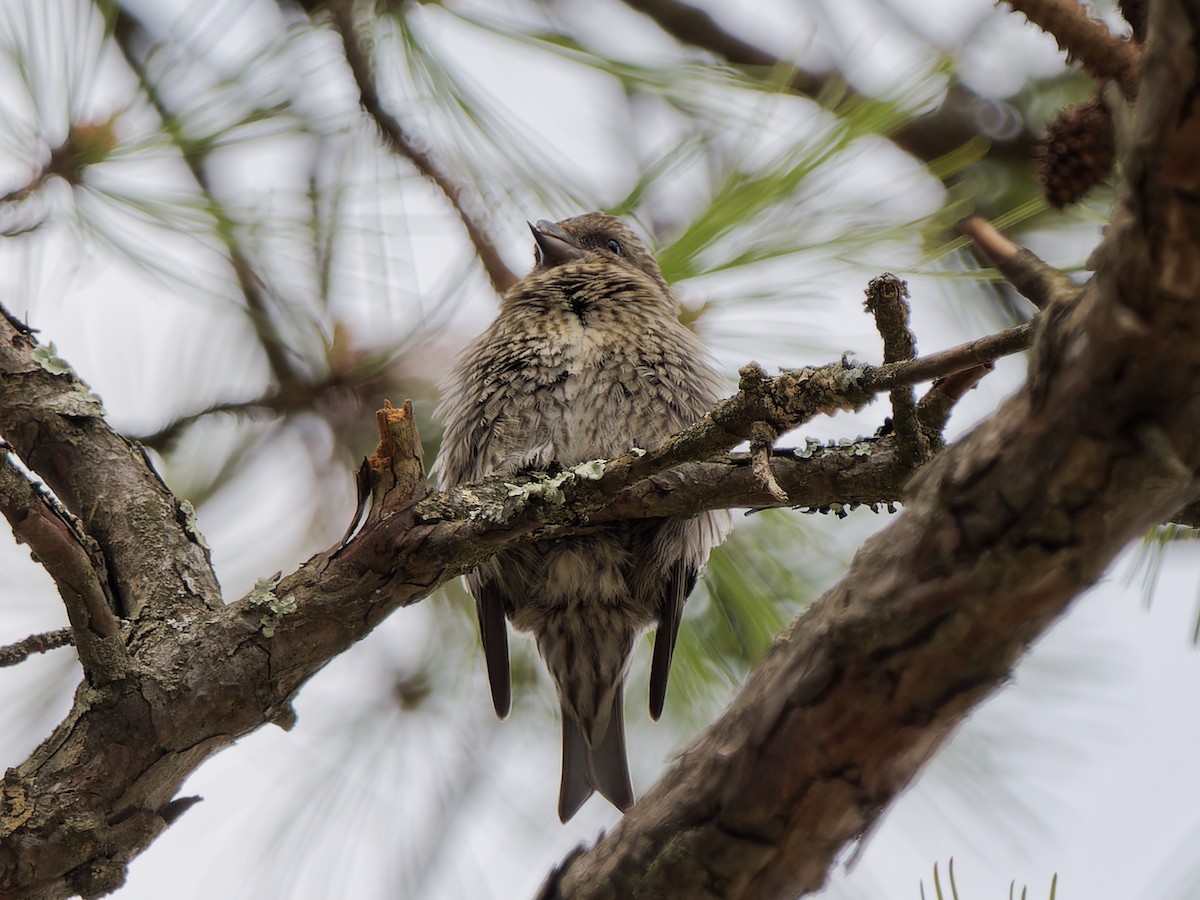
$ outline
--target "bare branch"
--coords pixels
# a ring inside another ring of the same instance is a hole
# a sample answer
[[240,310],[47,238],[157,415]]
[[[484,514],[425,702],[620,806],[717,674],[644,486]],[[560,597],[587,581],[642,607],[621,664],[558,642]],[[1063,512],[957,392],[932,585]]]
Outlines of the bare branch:
[[1047,264],[1029,250],[1013,243],[984,218],[974,215],[960,224],[959,229],[973,240],[978,249],[989,259],[1016,290],[1028,299],[1039,309],[1044,309],[1054,302],[1068,303],[1076,298],[1081,290],[1067,275]]
[[6,667],[16,665],[24,661],[33,654],[47,652],[53,649],[71,645],[74,641],[74,631],[70,628],[63,628],[50,632],[32,635],[15,643],[0,647],[0,667]]
[[1036,320],[1009,328],[988,336],[971,341],[950,349],[908,361],[903,361],[869,370],[871,383],[874,389],[879,390],[905,384],[913,384],[958,373],[977,366],[988,365],[998,359],[1029,348],[1032,344],[1037,324]]
[[74,635],[79,657],[89,681],[95,685],[107,683],[124,676],[128,662],[102,569],[97,569],[73,523],[63,518],[14,464],[9,452],[0,448],[0,511],[8,520],[18,540],[24,542],[52,577],[64,602]]
[[1114,79],[1119,85],[1126,98],[1132,100],[1137,98],[1139,72],[1141,64],[1141,51],[1138,44],[1114,36],[1103,22],[1089,16],[1085,5],[1074,0],[1004,0],[1016,11],[1025,15],[1030,21],[1055,38],[1060,48],[1068,53],[1071,58],[1079,60],[1087,71],[1097,79]]
[[944,449],[945,443],[941,434],[954,407],[968,391],[975,387],[978,382],[992,370],[993,364],[989,363],[936,379],[917,405],[917,416],[930,440],[933,450],[938,451]]

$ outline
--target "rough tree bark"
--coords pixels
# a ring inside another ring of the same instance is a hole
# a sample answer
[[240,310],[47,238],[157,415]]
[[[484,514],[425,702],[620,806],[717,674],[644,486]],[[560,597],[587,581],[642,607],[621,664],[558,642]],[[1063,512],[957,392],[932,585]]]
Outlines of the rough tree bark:
[[[997,414],[922,470],[896,523],[862,548],[846,578],[782,636],[725,715],[703,735],[612,833],[552,874],[546,896],[788,897],[821,886],[838,851],[863,834],[973,706],[1004,680],[1017,658],[1134,536],[1200,495],[1200,215],[1195,204],[1200,181],[1199,2],[1156,4],[1119,200],[1091,282],[1078,300],[1051,304],[1038,337],[1029,382]],[[54,577],[69,611],[85,676],[68,719],[0,784],[0,900],[102,895],[122,883],[126,864],[193,802],[176,796],[184,778],[212,754],[265,723],[291,724],[290,699],[309,677],[389,615],[507,544],[609,515],[652,515],[716,505],[776,505],[741,459],[700,462],[748,435],[757,421],[779,430],[896,385],[836,366],[767,380],[750,370],[739,395],[661,451],[611,462],[597,481],[579,476],[556,492],[537,482],[518,499],[497,483],[449,497],[427,496],[404,412],[385,415],[385,443],[366,471],[375,502],[351,538],[236,602],[223,606],[202,539],[136,448],[111,431],[85,387],[8,317],[0,319],[0,436],[0,509]],[[772,459],[771,470],[794,504],[822,506],[863,472],[896,492],[906,472],[888,438],[864,455]],[[8,457],[10,451],[44,479],[67,509],[33,488]]]

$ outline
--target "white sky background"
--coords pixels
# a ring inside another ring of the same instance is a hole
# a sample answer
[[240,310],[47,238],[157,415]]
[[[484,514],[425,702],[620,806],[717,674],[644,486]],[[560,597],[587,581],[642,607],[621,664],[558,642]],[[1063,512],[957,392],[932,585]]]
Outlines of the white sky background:
[[[559,735],[550,687],[522,696],[509,723],[494,722],[478,658],[439,677],[429,700],[407,713],[392,703],[391,687],[445,645],[470,640],[471,623],[436,613],[430,602],[398,613],[304,688],[295,732],[264,728],[206,764],[183,789],[205,797],[135,862],[120,898],[528,897],[556,860],[615,821],[616,812],[595,799],[568,826],[556,823]],[[1169,551],[1148,607],[1126,557],[1021,664],[1010,686],[977,712],[880,826],[850,874],[840,869],[822,897],[915,898],[934,865],[954,858],[962,897],[1005,897],[1011,879],[1043,898],[1058,871],[1058,898],[1193,897],[1200,879],[1189,849],[1200,835],[1193,768],[1200,713],[1191,697],[1200,675],[1200,655],[1189,644],[1198,602],[1196,553],[1184,544]],[[40,330],[100,393],[116,426],[136,433],[216,400],[252,396],[268,378],[213,247],[120,220],[124,235],[168,272],[142,271],[80,229],[61,190],[52,200],[59,224],[0,252],[0,301]],[[506,107],[508,123],[535,140],[554,181],[565,175],[578,196],[544,196],[498,177],[481,186],[509,264],[522,272],[531,255],[524,219],[555,218],[621,198],[637,179],[639,162],[679,140],[682,121],[663,111],[631,142],[613,136],[633,125],[612,80],[427,11],[418,17],[476,91]],[[983,292],[968,282],[915,272],[922,248],[915,234],[846,255],[815,250],[755,270],[707,277],[679,286],[686,302],[714,302],[706,333],[729,373],[752,357],[769,368],[824,361],[847,349],[874,361],[879,341],[860,306],[865,279],[886,269],[909,277],[920,347],[930,351],[994,328]],[[333,315],[362,346],[386,346],[409,337],[414,307],[425,320],[450,319],[407,359],[429,381],[491,314],[495,300],[465,257],[458,222],[426,184],[366,149],[320,160],[320,166],[352,174],[351,264],[335,279]],[[1053,42],[983,0],[890,0],[897,17],[921,25],[921,42],[869,0],[825,4],[703,3],[743,36],[808,65],[853,58],[847,74],[862,91],[892,91],[930,71],[935,50],[954,55],[962,78],[980,93],[1002,98],[1063,66]],[[263,574],[289,569],[339,536],[352,510],[350,480],[325,476],[339,466],[328,433],[315,425],[279,438],[198,511],[227,595],[238,596]],[[281,248],[271,275],[307,310],[303,260],[287,265],[297,183],[323,149],[312,137],[292,136],[239,145],[213,177],[224,196],[241,196],[264,221],[263,246]],[[827,183],[802,198],[815,243],[835,217],[857,209],[866,221],[902,222],[935,211],[941,193],[911,162],[881,142],[870,142],[827,171]],[[332,68],[330,36],[294,35],[251,69],[256,98],[290,97],[337,135],[356,127],[346,76]],[[0,765],[22,760],[67,709],[77,673],[67,650],[0,671]],[[6,534],[0,535],[0,644],[63,624],[65,618],[48,578]],[[276,6],[225,3],[184,27],[195,47],[234,72],[280,29]],[[744,153],[769,157],[821,122],[808,104],[760,97],[729,113],[731,126],[747,128]],[[0,69],[0,104],[8,130],[0,146],[0,192],[20,184],[35,160],[18,139],[21,122],[65,123],[61,90],[46,89],[40,116],[28,114],[12,70]],[[618,3],[579,3],[562,5],[562,16],[602,16],[594,40],[628,59],[666,60],[673,44]],[[693,729],[677,720],[650,727],[641,701],[629,705],[631,765],[640,792]],[[131,85],[110,58],[72,95],[74,107],[102,119]],[[1053,263],[1077,267],[1098,235],[1098,224],[1080,219],[1070,231],[1024,236]],[[1008,360],[961,405],[954,428],[963,430],[1019,383],[1024,364]],[[180,490],[233,441],[233,425],[212,427],[166,474]],[[171,196],[183,182],[168,147],[131,157],[125,172]],[[864,534],[886,520],[866,513],[846,520],[807,518],[845,561]],[[652,206],[654,221],[687,219],[699,176],[683,170]],[[879,407],[811,425],[802,434],[830,439],[872,432],[884,412]],[[398,99],[407,116],[453,163],[453,135],[409,97]],[[43,5],[35,0],[0,0],[0,25],[8,36]],[[795,303],[735,304],[733,298],[779,290],[794,285]],[[528,6],[474,3],[496,16],[530,15]],[[198,5],[145,3],[148,20],[170,22],[169,8]],[[75,6],[54,0],[64,35]],[[444,819],[448,840],[432,840],[430,822]],[[296,513],[297,496],[311,496],[313,509]],[[824,585],[837,575],[830,567],[812,576]],[[298,326],[299,344],[323,338]]]

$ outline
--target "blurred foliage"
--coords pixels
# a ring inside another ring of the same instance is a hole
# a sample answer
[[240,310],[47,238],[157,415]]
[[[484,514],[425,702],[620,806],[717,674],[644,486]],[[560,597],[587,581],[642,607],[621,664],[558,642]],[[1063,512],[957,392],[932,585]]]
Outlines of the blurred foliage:
[[685,610],[685,625],[681,628],[671,680],[668,706],[693,728],[709,721],[761,659],[782,627],[813,600],[821,580],[831,577],[840,562],[828,536],[789,511],[769,510],[754,514],[747,522],[740,523],[723,546],[712,553],[702,587],[692,596]]
[[[1148,532],[1139,548],[1126,577],[1127,585],[1140,580],[1145,605],[1149,606],[1156,590],[1167,553],[1172,546],[1194,542],[1200,539],[1200,529],[1172,523],[1167,523],[1153,528]],[[1198,592],[1192,638],[1193,645],[1200,646],[1200,594]]]
[[[952,858],[947,865],[949,895],[944,893],[937,864],[934,865],[933,874],[933,896],[940,900],[960,900],[954,874],[954,862]],[[1023,886],[1017,895],[1015,881],[1010,883],[1009,894],[1009,900],[1028,900],[1028,888]],[[1049,900],[1055,900],[1057,887],[1057,873],[1052,878],[1049,890]],[[924,881],[920,886],[921,900],[926,900]]]

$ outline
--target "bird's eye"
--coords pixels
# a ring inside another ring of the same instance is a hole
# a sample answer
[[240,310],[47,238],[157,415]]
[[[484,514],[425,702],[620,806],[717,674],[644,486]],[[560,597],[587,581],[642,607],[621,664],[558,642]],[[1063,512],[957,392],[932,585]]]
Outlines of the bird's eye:
[[615,256],[623,256],[623,250],[621,244],[615,239],[607,239],[607,247]]

